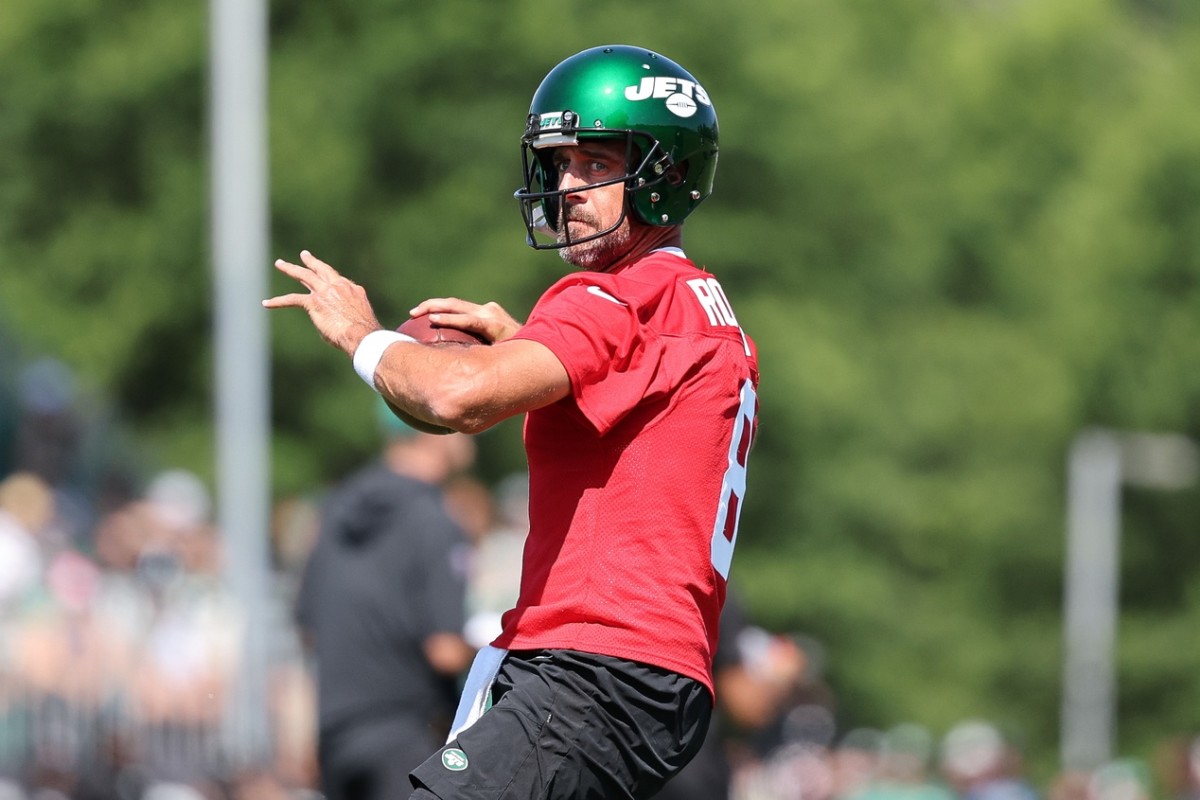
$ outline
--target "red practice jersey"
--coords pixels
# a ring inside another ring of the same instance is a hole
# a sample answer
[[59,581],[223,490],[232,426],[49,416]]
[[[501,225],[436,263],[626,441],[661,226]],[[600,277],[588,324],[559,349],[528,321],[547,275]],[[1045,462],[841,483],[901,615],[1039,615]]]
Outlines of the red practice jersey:
[[657,251],[613,274],[581,272],[559,280],[541,298],[516,337],[538,341],[553,351],[569,373],[572,396],[527,414],[524,434],[530,472],[530,531],[525,548],[519,601],[503,618],[503,631],[493,644],[507,649],[574,649],[656,665],[703,682],[712,690],[711,664],[746,481],[746,459],[756,422],[758,368],[754,344],[742,331],[719,283],[675,249]]

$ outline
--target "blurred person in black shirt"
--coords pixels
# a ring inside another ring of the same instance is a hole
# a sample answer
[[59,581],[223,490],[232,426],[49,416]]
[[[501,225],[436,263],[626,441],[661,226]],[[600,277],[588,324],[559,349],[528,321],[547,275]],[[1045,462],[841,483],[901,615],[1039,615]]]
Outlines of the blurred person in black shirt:
[[460,433],[443,436],[421,433],[401,425],[391,414],[380,415],[388,421],[388,440],[382,458],[349,478],[324,504],[320,533],[303,575],[297,601],[297,620],[314,656],[318,690],[318,755],[322,790],[328,800],[360,800],[405,797],[412,791],[407,774],[443,743],[457,702],[458,678],[475,654],[462,638],[468,545],[464,533],[446,512],[441,486],[447,478],[469,466],[475,456],[471,440]]
[[805,664],[799,648],[788,648],[783,656],[765,658],[763,653],[751,652],[762,648],[747,647],[747,640],[757,639],[756,635],[784,641],[781,637],[773,637],[750,623],[741,599],[731,586],[721,614],[718,646],[714,656],[713,670],[716,693],[716,711],[702,747],[694,759],[655,796],[655,800],[729,800],[732,791],[734,764],[731,758],[732,743],[739,739],[753,739],[776,723],[788,697],[794,693],[804,672]]

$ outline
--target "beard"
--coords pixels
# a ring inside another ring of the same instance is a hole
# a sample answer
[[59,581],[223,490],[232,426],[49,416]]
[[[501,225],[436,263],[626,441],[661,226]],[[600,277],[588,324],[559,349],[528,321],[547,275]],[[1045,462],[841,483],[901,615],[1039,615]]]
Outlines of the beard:
[[[563,261],[583,270],[596,271],[604,271],[619,260],[629,249],[632,239],[632,231],[628,216],[625,216],[615,230],[605,235],[592,240],[566,246],[559,249],[559,254]],[[567,242],[566,225],[575,224],[578,231],[574,234],[581,239],[602,230],[597,220],[584,213],[570,218],[560,229],[558,236],[559,243]]]

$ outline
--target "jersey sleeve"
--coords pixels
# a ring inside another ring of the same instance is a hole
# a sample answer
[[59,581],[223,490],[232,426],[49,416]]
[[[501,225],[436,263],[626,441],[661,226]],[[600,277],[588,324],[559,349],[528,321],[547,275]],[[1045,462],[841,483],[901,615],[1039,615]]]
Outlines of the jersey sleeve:
[[604,434],[641,402],[667,393],[679,382],[682,364],[674,364],[659,332],[641,321],[640,314],[643,310],[635,298],[623,297],[619,290],[594,276],[561,282],[544,295],[516,337],[540,342],[549,348],[564,366],[570,378],[573,396],[579,409],[600,434]]

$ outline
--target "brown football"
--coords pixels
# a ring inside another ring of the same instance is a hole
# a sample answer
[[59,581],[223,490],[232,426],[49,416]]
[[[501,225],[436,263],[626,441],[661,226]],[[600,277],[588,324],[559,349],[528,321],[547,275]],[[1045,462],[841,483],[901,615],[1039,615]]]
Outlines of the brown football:
[[482,344],[491,344],[485,338],[474,333],[451,327],[436,326],[431,323],[428,314],[408,319],[395,330],[400,333],[407,335],[419,342],[427,344],[444,344],[449,343],[473,345]]
[[388,409],[401,421],[414,430],[426,433],[441,435],[449,434],[456,432],[450,428],[429,423],[414,417],[402,411],[390,402],[385,400]]
[[[409,319],[395,329],[421,343],[433,345],[468,345],[491,344],[486,339],[474,333],[451,327],[432,325],[427,314]],[[453,433],[452,429],[428,423],[410,416],[393,405],[389,402],[388,407],[398,418],[411,427],[419,431],[441,435]]]

